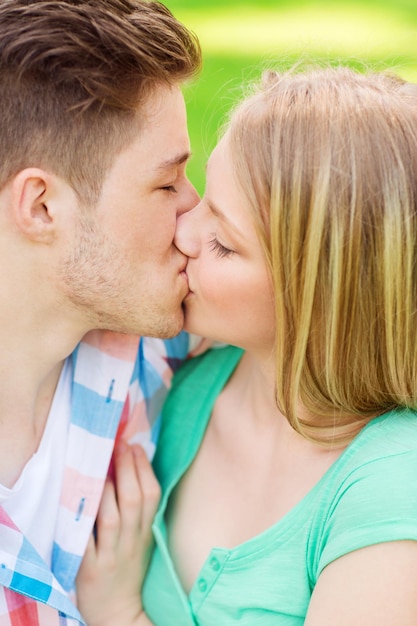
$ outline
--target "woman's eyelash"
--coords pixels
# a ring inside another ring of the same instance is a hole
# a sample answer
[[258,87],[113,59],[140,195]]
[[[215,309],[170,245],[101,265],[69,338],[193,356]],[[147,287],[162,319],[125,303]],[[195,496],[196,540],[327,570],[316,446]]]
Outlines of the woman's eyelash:
[[212,236],[214,237],[209,241],[209,245],[211,250],[216,252],[218,258],[222,258],[231,255],[235,251],[233,251],[229,249],[224,246],[218,241],[216,236]]

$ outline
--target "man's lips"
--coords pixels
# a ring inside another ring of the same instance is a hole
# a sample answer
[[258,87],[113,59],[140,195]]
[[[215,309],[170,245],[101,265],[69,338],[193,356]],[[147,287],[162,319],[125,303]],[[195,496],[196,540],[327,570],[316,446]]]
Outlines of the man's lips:
[[187,292],[185,296],[183,297],[186,298],[190,293],[189,282],[187,273],[185,269],[184,269],[179,272],[179,276],[181,276],[184,280],[186,284],[187,288]]
[[188,287],[189,289],[189,293],[192,292],[192,291],[189,284],[189,278],[187,272],[188,259],[187,259],[184,264],[182,268],[179,273],[184,277],[187,282]]

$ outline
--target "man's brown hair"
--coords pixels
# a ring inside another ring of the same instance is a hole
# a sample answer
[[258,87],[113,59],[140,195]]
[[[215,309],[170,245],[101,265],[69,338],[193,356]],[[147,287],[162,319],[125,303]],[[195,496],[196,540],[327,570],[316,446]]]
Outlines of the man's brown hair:
[[167,8],[158,2],[142,0],[1,0],[0,12],[0,189],[16,173],[26,167],[43,167],[65,178],[85,202],[93,202],[97,199],[105,174],[115,155],[131,139],[132,122],[137,117],[138,109],[157,85],[173,85],[191,77],[198,71],[201,61],[200,49],[196,37],[177,21]]

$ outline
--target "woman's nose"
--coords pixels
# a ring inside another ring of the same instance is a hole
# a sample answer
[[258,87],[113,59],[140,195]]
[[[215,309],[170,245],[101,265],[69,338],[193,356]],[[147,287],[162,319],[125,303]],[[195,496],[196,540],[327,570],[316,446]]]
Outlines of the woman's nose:
[[177,218],[174,242],[177,248],[185,255],[189,257],[197,257],[200,250],[200,237],[198,223],[199,223],[200,203],[192,209],[183,213]]

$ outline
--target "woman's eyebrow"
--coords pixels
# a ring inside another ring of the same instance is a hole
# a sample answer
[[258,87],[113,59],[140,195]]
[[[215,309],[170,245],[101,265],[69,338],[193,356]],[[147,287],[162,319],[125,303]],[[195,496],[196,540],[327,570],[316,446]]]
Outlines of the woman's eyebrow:
[[219,219],[228,225],[236,235],[237,234],[240,238],[245,239],[243,234],[237,226],[228,216],[209,200],[207,200],[207,204],[212,213]]

